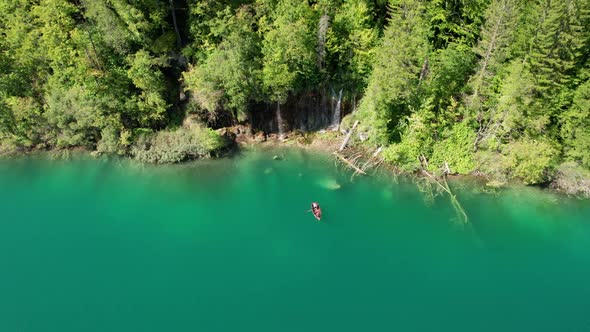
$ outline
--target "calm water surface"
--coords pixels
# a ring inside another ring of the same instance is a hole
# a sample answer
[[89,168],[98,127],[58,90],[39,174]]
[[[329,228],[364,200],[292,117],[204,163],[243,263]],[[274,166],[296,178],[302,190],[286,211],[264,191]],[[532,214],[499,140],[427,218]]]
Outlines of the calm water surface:
[[[444,331],[590,331],[590,202],[562,197],[532,189],[506,190],[499,194],[484,194],[472,188],[455,188],[469,216],[471,226],[461,226],[447,197],[426,198],[412,183],[395,182],[387,177],[353,178],[346,171],[338,170],[331,159],[295,150],[250,151],[236,158],[174,166],[142,166],[126,161],[80,159],[61,161],[32,158],[0,161],[0,331]],[[307,210],[312,199],[321,203],[325,221],[318,223]],[[284,157],[280,162],[271,159],[276,153]]]

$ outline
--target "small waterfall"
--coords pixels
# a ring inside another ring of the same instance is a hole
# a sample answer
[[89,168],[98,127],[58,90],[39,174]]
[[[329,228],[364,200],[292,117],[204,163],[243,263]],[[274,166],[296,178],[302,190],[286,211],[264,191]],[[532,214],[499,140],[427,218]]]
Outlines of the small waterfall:
[[326,35],[329,28],[329,23],[330,17],[325,14],[320,17],[318,28],[318,35],[317,58],[317,65],[321,72],[324,64],[326,52],[325,51]]
[[335,107],[333,107],[333,114],[331,128],[332,126],[334,130],[338,130],[341,117],[341,106],[342,94],[343,90],[341,89],[340,89],[336,103]]
[[277,120],[277,123],[279,138],[280,139],[284,138],[283,127],[283,120],[281,114],[280,102],[277,101],[277,112],[276,116]]

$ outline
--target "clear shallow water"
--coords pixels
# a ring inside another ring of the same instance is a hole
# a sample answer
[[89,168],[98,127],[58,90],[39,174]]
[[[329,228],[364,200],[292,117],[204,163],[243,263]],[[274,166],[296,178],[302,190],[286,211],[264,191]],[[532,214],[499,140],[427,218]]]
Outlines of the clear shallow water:
[[[238,158],[162,167],[143,166],[124,161],[85,160],[55,161],[39,159],[0,160],[0,331],[489,331],[590,331],[590,202],[565,198],[531,189],[508,190],[499,195],[484,194],[465,187],[457,192],[470,218],[471,227],[460,227],[447,196],[428,201],[411,183],[396,183],[387,178],[350,178],[350,174],[336,169],[332,160],[293,149],[278,152],[248,152]],[[318,224],[308,211],[312,199],[321,203],[325,220]],[[275,153],[285,157],[280,161],[271,160]]]

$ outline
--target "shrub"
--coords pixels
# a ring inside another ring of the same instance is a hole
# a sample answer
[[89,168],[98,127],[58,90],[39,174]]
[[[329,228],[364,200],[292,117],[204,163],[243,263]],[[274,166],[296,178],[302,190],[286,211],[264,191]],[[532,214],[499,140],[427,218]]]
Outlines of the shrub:
[[416,112],[408,120],[406,125],[401,129],[403,133],[401,138],[401,142],[390,145],[384,151],[383,155],[386,161],[390,162],[397,166],[404,171],[414,171],[419,169],[421,165],[419,159],[420,155],[428,156],[431,154],[433,143],[432,133],[433,129],[430,124],[430,113],[426,112]]
[[558,155],[558,151],[552,145],[547,142],[528,138],[524,138],[504,145],[502,149],[502,168],[506,170],[512,177],[520,178],[525,184],[537,184],[549,181],[557,163]]
[[118,153],[121,149],[119,138],[119,133],[117,129],[111,126],[109,126],[101,130],[101,138],[97,145],[96,149],[98,153],[105,153],[109,154]]
[[174,163],[192,159],[205,158],[210,156],[212,152],[216,151],[224,147],[226,144],[222,137],[214,130],[196,125],[194,125],[189,128],[180,128],[173,131],[162,131],[150,134],[143,134],[138,137],[131,150],[132,156],[138,160],[143,162],[156,163]]
[[475,134],[466,122],[462,122],[452,127],[450,131],[443,136],[447,137],[434,145],[432,157],[429,162],[432,170],[438,169],[446,162],[452,171],[461,174],[466,174],[474,170],[475,165],[473,155],[473,143],[475,140]]
[[580,194],[590,198],[590,170],[585,169],[575,162],[567,162],[560,165],[559,166],[556,171],[556,177],[552,184],[552,187],[561,191],[569,195],[576,195]]
[[477,152],[474,157],[476,165],[475,168],[477,171],[483,174],[488,178],[488,182],[486,185],[493,187],[500,187],[508,182],[508,178],[505,170],[502,166],[502,160],[503,156],[499,153],[494,151],[486,150],[481,149]]
[[411,172],[418,170],[421,166],[418,158],[420,157],[419,149],[416,149],[417,145],[413,143],[417,142],[410,142],[406,140],[401,143],[393,144],[389,146],[383,150],[383,156],[385,160],[393,164],[401,169],[402,171]]

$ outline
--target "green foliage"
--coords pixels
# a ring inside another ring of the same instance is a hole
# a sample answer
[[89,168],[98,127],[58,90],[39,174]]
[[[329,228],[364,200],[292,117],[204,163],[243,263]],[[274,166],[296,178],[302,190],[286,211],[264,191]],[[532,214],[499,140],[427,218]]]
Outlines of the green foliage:
[[557,150],[548,142],[531,139],[527,137],[511,142],[502,147],[502,167],[512,177],[521,179],[525,184],[535,184],[547,182],[551,177],[557,164],[559,154]]
[[590,170],[581,166],[574,162],[567,162],[560,165],[557,169],[555,179],[552,185],[555,188],[570,195],[583,195],[588,198],[590,198]]
[[[285,102],[287,117],[300,119],[296,99],[319,95],[318,104],[323,104],[331,91],[343,91],[342,108],[346,113],[359,101],[358,110],[344,119],[343,128],[360,119],[358,131],[370,137],[365,143],[383,145],[385,159],[410,172],[425,167],[436,172],[447,163],[451,171],[463,174],[475,171],[486,173],[499,184],[517,177],[530,184],[570,178],[582,168],[590,170],[590,2],[582,0],[377,0],[313,0],[187,0],[184,14],[179,15],[178,1],[141,0],[77,1],[49,0],[0,0],[0,146],[16,149],[85,147],[101,153],[134,154],[138,159],[153,162],[169,162],[204,156],[223,145],[217,134],[202,128],[169,130],[179,124],[186,113],[197,112],[209,119],[217,117],[238,120],[257,117],[253,105]],[[182,99],[181,90],[187,90],[189,99]]]
[[96,152],[103,154],[116,154],[123,155],[127,153],[128,149],[131,142],[131,133],[129,130],[125,130],[120,124],[115,121],[111,121],[114,123],[109,124],[101,131],[100,135],[101,137],[98,143],[96,148]]
[[259,84],[258,79],[261,65],[260,42],[258,37],[253,30],[254,18],[248,7],[242,7],[233,15],[228,7],[223,18],[224,36],[218,47],[209,53],[202,63],[196,66],[190,66],[188,71],[183,73],[183,77],[187,90],[191,91],[192,97],[201,108],[213,113],[221,108],[232,111],[240,121],[246,117],[246,112],[249,100],[255,97],[255,92]]
[[566,159],[578,162],[584,166],[590,169],[590,79],[577,88],[573,100],[572,107],[561,115],[561,135],[562,136]]
[[19,147],[31,147],[40,140],[40,136],[44,134],[39,131],[45,122],[41,115],[41,107],[32,97],[20,97],[12,96],[4,98],[0,103],[0,140],[9,140],[12,146]]
[[101,110],[96,108],[90,96],[86,94],[84,89],[75,86],[68,89],[57,87],[53,88],[48,94],[45,115],[50,126],[54,129],[52,134],[55,135],[50,142],[58,148],[64,148],[83,145],[89,147],[89,142],[93,141],[98,135],[100,128],[100,123],[104,121],[103,115],[99,113]]
[[305,87],[314,83],[314,74],[316,66],[316,39],[312,25],[314,13],[306,3],[298,0],[286,0],[278,3],[274,9],[276,16],[272,22],[266,26],[262,26],[265,31],[262,43],[263,66],[262,71],[262,85],[271,101],[285,102],[289,94],[301,90]]
[[125,53],[129,50],[131,41],[133,37],[128,29],[126,29],[124,22],[113,7],[109,6],[105,1],[82,0],[82,4],[85,11],[85,16],[91,23],[92,28],[97,30],[97,31],[102,37],[103,42],[118,53]]
[[183,49],[183,53],[190,57],[196,62],[200,61],[216,48],[223,38],[225,30],[225,22],[228,12],[233,12],[242,4],[248,4],[254,1],[218,0],[188,0],[188,5],[189,15],[188,28],[192,43]]
[[461,45],[452,43],[447,48],[433,52],[430,63],[429,74],[423,83],[420,93],[423,100],[428,100],[435,112],[440,114],[451,106],[454,97],[461,95],[474,65],[474,56],[471,50]]
[[392,144],[384,150],[383,155],[386,160],[394,164],[401,169],[405,171],[412,172],[421,168],[420,158],[427,158],[432,152],[432,147],[434,144],[432,122],[434,115],[429,110],[422,110],[411,115],[405,123],[403,121],[400,129],[402,133],[401,138],[401,142]]
[[173,48],[173,44],[164,40],[170,38],[171,29],[170,22],[166,21],[169,8],[158,0],[144,0],[131,2],[123,0],[100,1],[88,0],[80,0],[85,16],[91,24],[90,29],[95,30],[105,44],[117,53],[124,55],[135,49],[140,45],[153,51],[158,51],[163,54]]
[[484,113],[478,114],[477,119],[479,126],[478,136],[479,140],[476,145],[482,148],[487,149],[496,150],[500,144],[520,137],[526,132],[534,136],[538,132],[543,131],[547,124],[547,117],[540,117],[528,116],[534,109],[533,105],[534,99],[534,81],[530,73],[519,59],[506,65],[504,78],[500,84],[499,91],[489,109]]
[[491,178],[491,182],[497,184],[502,184],[512,179],[517,179],[522,181],[527,184],[541,184],[549,182],[556,175],[555,170],[559,161],[559,153],[553,144],[546,141],[523,137],[523,138],[513,141],[499,147],[501,152],[485,150],[479,150],[475,156],[476,169]]
[[466,105],[469,109],[468,115],[475,118],[481,122],[487,120],[489,116],[489,108],[493,106],[494,88],[496,76],[507,56],[510,44],[513,39],[513,30],[516,24],[516,20],[518,16],[519,9],[517,5],[518,0],[493,0],[487,10],[484,18],[485,22],[481,29],[479,42],[474,49],[479,58],[477,70],[469,80],[468,87],[471,91],[469,96],[466,101]]
[[468,126],[466,122],[462,122],[455,125],[443,135],[444,138],[434,144],[432,156],[429,161],[429,168],[434,171],[439,171],[447,163],[452,173],[467,174],[474,170],[475,163],[474,160],[474,154],[472,144],[475,138],[475,134],[472,129]]
[[190,66],[188,70],[183,73],[183,79],[187,89],[192,92],[192,97],[199,107],[209,112],[215,112],[221,105],[221,100],[224,93],[221,86],[218,86],[219,82],[216,75],[218,73],[214,70],[218,67],[208,65],[205,65],[196,67]]
[[345,88],[354,91],[361,91],[366,87],[375,57],[376,48],[378,44],[379,32],[371,18],[370,14],[374,10],[372,2],[367,1],[346,1],[335,14],[326,36],[326,44],[328,68],[337,82],[341,82]]
[[163,75],[159,68],[165,65],[162,59],[152,57],[146,50],[141,50],[127,57],[130,67],[127,71],[127,75],[132,82],[142,93],[133,97],[133,101],[136,103],[137,117],[141,126],[147,126],[153,122],[157,123],[164,118],[166,110],[169,106],[166,102],[164,95],[166,88]]
[[191,126],[191,128],[180,128],[173,131],[161,131],[156,133],[140,135],[130,150],[133,157],[142,162],[157,163],[174,163],[192,159],[205,158],[210,156],[212,152],[216,151],[224,147],[225,142],[217,132],[211,129],[198,126]]
[[[122,132],[136,126],[163,126],[169,106],[166,79],[161,71],[166,65],[166,59],[153,55],[149,51],[161,35],[167,34],[168,25],[165,21],[167,8],[152,0],[137,1],[133,4],[118,0],[109,2],[91,1],[70,2],[57,0],[31,1],[0,0],[0,8],[7,9],[0,14],[0,34],[6,37],[0,40],[0,95],[3,99],[0,109],[0,134],[2,140],[10,140],[20,147],[67,147],[76,146],[95,147],[102,136],[101,132],[110,125]],[[167,52],[171,50],[160,43],[157,52]]]
[[431,42],[435,49],[443,49],[453,42],[463,44],[472,47],[477,40],[479,27],[482,21],[482,14],[489,2],[488,0],[433,0],[429,1],[425,1],[430,30],[429,34]]
[[589,19],[588,2],[577,0],[551,1],[541,1],[540,8],[543,14],[531,48],[530,55],[527,60],[536,81],[536,89],[543,96],[552,96],[554,92],[570,82],[570,75],[582,53],[587,42],[587,32],[584,31],[583,22]]
[[391,17],[380,46],[377,50],[374,68],[364,97],[361,102],[359,109],[363,119],[362,125],[369,133],[371,139],[383,145],[399,138],[398,124],[403,117],[408,115],[416,105],[415,98],[419,83],[419,76],[428,48],[426,31],[427,27],[423,12],[424,8],[422,1],[412,0],[403,0],[391,2]]

